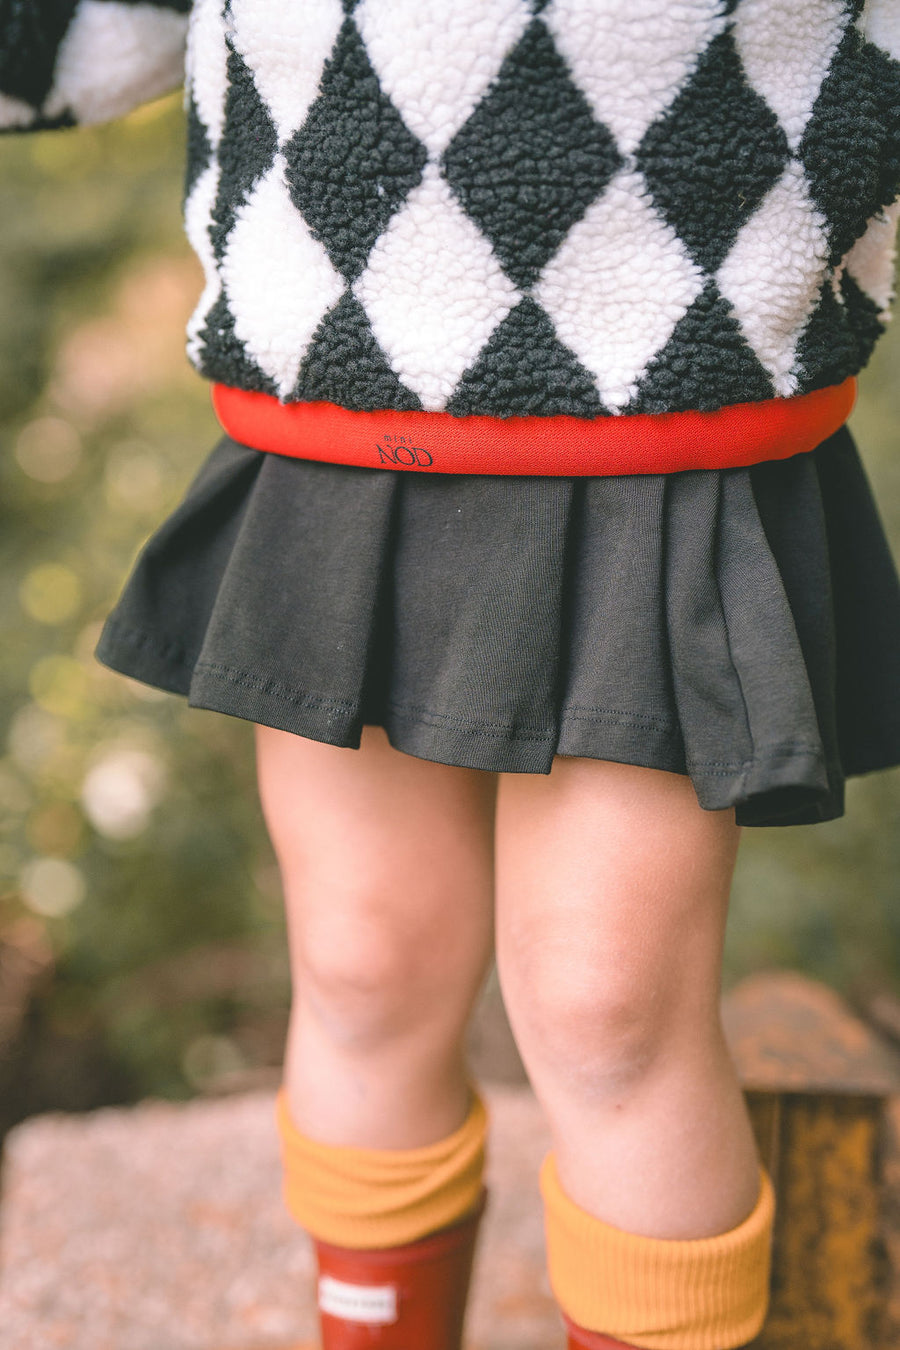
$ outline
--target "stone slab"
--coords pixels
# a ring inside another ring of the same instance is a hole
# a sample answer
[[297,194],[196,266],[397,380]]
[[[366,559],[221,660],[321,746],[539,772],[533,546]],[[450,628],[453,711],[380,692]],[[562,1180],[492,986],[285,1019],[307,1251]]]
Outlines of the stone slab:
[[[34,1116],[10,1132],[5,1146],[0,1213],[0,1344],[4,1350],[289,1350],[311,1350],[315,1344],[314,1263],[310,1242],[282,1208],[273,1093],[260,1093],[180,1104],[155,1101],[80,1115]],[[546,1278],[538,1167],[550,1141],[542,1112],[528,1088],[481,1084],[492,1120],[487,1179],[491,1197],[481,1232],[467,1328],[469,1350],[563,1350],[565,1336]]]

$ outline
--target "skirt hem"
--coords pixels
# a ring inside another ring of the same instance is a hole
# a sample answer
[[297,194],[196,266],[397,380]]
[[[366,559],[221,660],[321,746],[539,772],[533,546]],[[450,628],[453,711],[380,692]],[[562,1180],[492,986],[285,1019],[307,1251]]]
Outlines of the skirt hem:
[[359,748],[363,725],[382,725],[395,749],[413,756],[455,766],[497,772],[550,774],[554,756],[591,758],[690,775],[702,807],[713,810],[735,807],[739,824],[779,824],[778,800],[783,804],[784,823],[812,823],[834,818],[842,813],[821,747],[796,743],[761,746],[751,758],[741,761],[685,762],[678,728],[655,716],[577,706],[561,709],[559,728],[528,728],[506,722],[492,723],[455,714],[389,704],[379,708],[293,688],[273,678],[207,662],[175,658],[179,644],[158,641],[108,620],[97,648],[97,659],[119,673],[187,697],[189,706],[229,715],[344,748]]

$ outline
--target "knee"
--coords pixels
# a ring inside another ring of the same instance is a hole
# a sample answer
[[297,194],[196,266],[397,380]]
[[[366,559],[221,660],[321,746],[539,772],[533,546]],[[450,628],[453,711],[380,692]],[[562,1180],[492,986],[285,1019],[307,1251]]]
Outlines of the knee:
[[615,975],[601,982],[592,976],[581,982],[546,980],[539,1001],[538,1022],[541,1048],[545,1057],[562,1068],[568,1078],[584,1090],[605,1092],[635,1083],[651,1072],[663,1047],[665,1027],[658,1000],[645,988],[631,986]]
[[414,1013],[411,1003],[416,972],[406,951],[392,943],[388,934],[354,934],[349,923],[346,929],[325,931],[306,942],[294,975],[296,1011],[307,1011],[332,1039],[345,1045],[366,1049],[396,1037],[409,1029]]
[[600,967],[584,967],[568,961],[564,966],[534,969],[511,1001],[510,1016],[524,1060],[533,1077],[554,1080],[566,1093],[595,1102],[634,1093],[654,1076],[666,1070],[676,1046],[685,1039],[699,1014],[687,1011],[685,1000],[666,978],[655,978],[652,972],[636,975]]
[[310,1015],[331,1040],[349,1050],[369,1050],[419,1035],[435,1036],[464,1022],[484,972],[476,950],[461,951],[450,941],[444,941],[441,923],[405,922],[374,896],[357,893],[350,899],[343,895],[328,912],[305,924],[293,947],[294,1013]]

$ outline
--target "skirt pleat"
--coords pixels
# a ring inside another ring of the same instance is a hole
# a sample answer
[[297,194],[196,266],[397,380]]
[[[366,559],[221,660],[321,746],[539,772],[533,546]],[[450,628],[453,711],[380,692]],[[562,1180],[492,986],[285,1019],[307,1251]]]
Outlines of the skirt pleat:
[[187,696],[191,703],[341,746],[358,746],[363,725],[382,725],[396,748],[419,757],[491,771],[548,773],[556,754],[612,760],[690,775],[703,808],[734,808],[740,824],[810,823],[842,814],[845,776],[900,763],[900,583],[853,439],[844,426],[812,452],[748,468],[620,477],[570,478],[419,474],[325,464],[258,452],[224,438],[208,458],[180,506],[147,543],[101,638],[97,656],[118,671]]

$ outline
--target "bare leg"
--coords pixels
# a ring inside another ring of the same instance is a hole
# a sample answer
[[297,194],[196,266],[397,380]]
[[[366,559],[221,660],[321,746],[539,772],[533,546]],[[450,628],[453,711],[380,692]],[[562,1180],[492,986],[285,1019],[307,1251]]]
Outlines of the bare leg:
[[282,873],[286,901],[294,991],[285,1066],[288,1101],[297,1127],[321,1143],[391,1149],[417,1148],[448,1136],[463,1123],[469,1103],[464,1052],[465,1025],[493,955],[493,827],[496,775],[423,761],[394,751],[381,728],[365,727],[360,750],[338,748],[261,726],[256,730],[261,801]]
[[497,804],[497,953],[501,984],[523,1061],[550,1123],[561,1186],[577,1205],[615,1227],[644,1236],[675,1239],[710,1236],[728,1231],[748,1217],[759,1195],[759,1171],[752,1131],[719,1021],[720,965],[727,905],[739,837],[732,811],[702,811],[687,777],[588,759],[559,758],[549,776],[502,775]]

